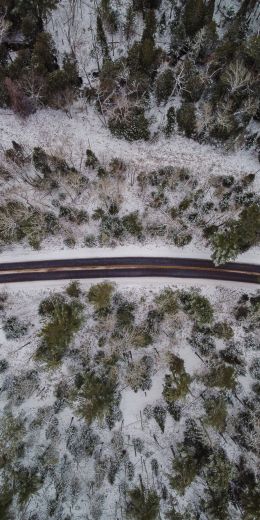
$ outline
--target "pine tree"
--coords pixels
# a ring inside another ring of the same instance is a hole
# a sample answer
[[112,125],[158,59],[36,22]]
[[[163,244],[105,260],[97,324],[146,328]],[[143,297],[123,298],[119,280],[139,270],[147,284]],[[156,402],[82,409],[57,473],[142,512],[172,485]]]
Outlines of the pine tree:
[[156,405],[153,410],[153,414],[154,418],[159,426],[163,434],[164,432],[165,423],[166,417],[166,411],[164,407],[160,405]]
[[98,13],[97,18],[97,40],[101,48],[102,52],[104,58],[108,59],[109,57],[109,50],[107,40],[103,26],[102,19],[100,15]]
[[43,33],[38,34],[33,50],[32,55],[32,65],[35,71],[40,75],[45,75],[54,71],[58,68],[57,59],[57,54],[54,42],[50,34],[45,32],[41,32]]
[[129,5],[127,9],[126,20],[125,19],[124,29],[124,33],[127,40],[129,40],[134,33],[135,13],[133,8],[132,5]]
[[176,115],[174,106],[172,106],[168,109],[166,119],[167,117],[167,122],[164,131],[166,137],[170,137],[174,131],[176,118]]

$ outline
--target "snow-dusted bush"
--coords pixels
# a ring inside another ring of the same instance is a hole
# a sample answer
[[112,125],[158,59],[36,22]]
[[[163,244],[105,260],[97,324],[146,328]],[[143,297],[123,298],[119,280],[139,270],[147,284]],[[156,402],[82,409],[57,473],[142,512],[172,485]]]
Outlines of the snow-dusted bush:
[[19,320],[19,318],[15,316],[11,316],[5,320],[3,325],[3,329],[8,340],[17,339],[26,334],[28,330],[28,324]]

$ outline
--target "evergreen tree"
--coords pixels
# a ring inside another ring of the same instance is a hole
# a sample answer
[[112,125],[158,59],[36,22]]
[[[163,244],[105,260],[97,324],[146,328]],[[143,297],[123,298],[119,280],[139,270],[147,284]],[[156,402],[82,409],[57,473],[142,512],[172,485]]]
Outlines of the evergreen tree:
[[57,59],[57,55],[54,42],[50,34],[45,32],[38,34],[35,44],[33,48],[32,57],[32,65],[35,71],[40,75],[45,75],[54,71],[58,68]]
[[223,450],[214,453],[204,474],[207,487],[207,498],[204,508],[205,506],[206,513],[212,518],[216,520],[227,520],[230,518],[228,510],[229,496],[229,488],[230,482],[234,474],[234,468],[227,458]]
[[[210,14],[211,19],[213,14],[212,9],[212,2],[209,2],[208,7],[204,0],[187,0],[185,5],[184,14],[184,23],[187,35],[193,37],[196,33],[198,31],[204,26],[207,21],[207,15]],[[213,10],[214,8],[214,1],[213,3]],[[211,13],[208,12],[211,10]]]
[[124,33],[127,40],[129,40],[134,33],[135,13],[132,5],[129,5],[127,9],[126,17],[124,27]]
[[173,72],[170,68],[166,68],[158,77],[156,83],[155,91],[156,97],[158,102],[166,102],[171,94],[172,94],[174,83],[174,76]]
[[185,133],[186,136],[190,138],[194,135],[196,128],[196,124],[195,107],[193,103],[184,102],[181,107],[177,110],[177,122],[180,130]]
[[43,23],[52,10],[56,8],[60,0],[17,0],[15,3],[15,7],[11,13],[12,14],[17,16],[23,18],[27,15],[30,15],[37,23],[38,30],[41,31],[43,30]]
[[174,106],[172,106],[168,109],[166,119],[167,117],[167,122],[164,131],[166,137],[170,137],[174,131],[176,118],[176,115]]
[[104,58],[108,59],[109,57],[109,50],[107,40],[103,26],[102,19],[100,15],[98,13],[97,18],[97,40],[101,48],[102,52]]

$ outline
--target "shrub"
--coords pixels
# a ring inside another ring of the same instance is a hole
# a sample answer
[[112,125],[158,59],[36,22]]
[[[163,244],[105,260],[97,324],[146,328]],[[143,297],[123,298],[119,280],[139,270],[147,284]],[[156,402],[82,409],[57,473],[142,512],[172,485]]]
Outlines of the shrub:
[[146,347],[152,343],[153,339],[151,335],[148,330],[144,327],[143,326],[135,327],[133,341],[133,345],[138,348],[142,348]]
[[14,112],[22,118],[27,118],[30,114],[34,113],[36,108],[34,103],[32,99],[25,95],[18,82],[14,82],[10,77],[6,77],[4,82],[10,101],[11,106]]
[[177,233],[179,234],[174,234],[173,238],[174,244],[178,247],[183,247],[191,242],[193,236],[187,233]]
[[169,97],[172,93],[174,85],[174,76],[173,71],[169,68],[165,70],[158,76],[156,83],[155,89],[155,93],[157,100],[159,103],[167,101]]
[[85,374],[83,383],[80,388],[78,396],[79,400],[79,404],[78,411],[86,420],[90,424],[96,419],[103,420],[111,409],[116,398],[117,383],[117,379],[114,372],[108,371],[100,375],[94,372],[89,372]]
[[72,208],[68,206],[60,206],[59,217],[71,222],[76,223],[74,224],[80,225],[83,223],[87,223],[89,220],[88,214],[85,210],[74,208]]
[[46,177],[50,174],[51,174],[51,169],[49,165],[49,158],[47,154],[43,149],[39,147],[35,147],[33,150],[32,160],[35,168],[39,171]]
[[228,340],[232,338],[234,334],[232,327],[226,322],[218,322],[214,324],[213,331],[216,337],[219,337],[217,338]]
[[8,369],[9,364],[7,360],[5,359],[1,359],[0,362],[0,373],[1,373]]
[[258,358],[254,358],[251,363],[249,369],[251,375],[255,378],[259,380],[260,380],[260,359]]
[[169,367],[172,374],[166,374],[165,378],[165,382],[163,391],[163,395],[168,405],[169,405],[179,399],[185,398],[187,393],[189,392],[189,386],[191,382],[191,378],[189,374],[186,373],[184,366],[184,361],[177,356],[171,353],[170,359],[170,363]]
[[203,378],[204,383],[211,388],[216,387],[220,388],[224,390],[234,390],[237,384],[235,374],[235,370],[233,366],[229,366],[222,362],[219,362],[212,366],[210,372],[207,373]]
[[129,501],[127,503],[127,507],[126,511],[127,517],[132,518],[135,520],[156,520],[158,516],[159,510],[160,499],[155,490],[151,489],[147,489],[135,487],[135,488],[129,491],[128,494]]
[[109,128],[113,135],[120,138],[124,138],[129,141],[142,140],[140,139],[148,140],[150,136],[149,123],[145,116],[144,109],[140,107],[132,107],[127,115],[122,117],[120,112],[109,119],[108,124]]
[[195,108],[193,103],[184,102],[181,107],[177,110],[177,120],[178,126],[181,131],[185,133],[186,136],[190,138],[194,135],[196,127],[196,123]]
[[180,295],[181,301],[183,305],[184,311],[188,313],[195,321],[199,326],[206,324],[211,322],[213,318],[213,309],[208,299],[197,292],[193,291],[189,293],[182,292]]
[[116,312],[117,323],[117,327],[120,329],[125,328],[129,328],[133,325],[135,318],[134,314],[135,306],[133,303],[126,301],[120,301]]
[[98,284],[92,286],[89,291],[87,296],[89,301],[93,304],[97,312],[102,312],[106,311],[110,308],[112,295],[115,287],[113,283],[104,281]]
[[158,307],[160,312],[164,314],[164,313],[172,315],[174,315],[178,312],[179,308],[178,299],[176,292],[169,288],[165,288],[156,298],[155,301]]
[[91,234],[87,235],[84,239],[84,245],[87,247],[92,247],[96,246],[97,243],[96,238],[94,234]]
[[43,327],[40,334],[41,339],[41,343],[36,353],[36,358],[51,363],[56,363],[60,362],[68,347],[74,335],[79,329],[83,321],[83,306],[80,302],[73,300],[68,303],[61,297],[54,295],[54,301],[52,305],[50,301],[45,302],[41,308],[41,312],[44,316],[49,315],[49,320]]
[[136,392],[140,389],[144,391],[150,389],[152,384],[151,377],[153,365],[153,359],[149,356],[143,356],[139,361],[130,364],[127,371],[126,377],[126,381],[129,386]]
[[66,289],[66,293],[71,297],[73,298],[77,298],[80,296],[81,292],[80,286],[78,281],[71,281],[69,285],[68,285]]
[[11,316],[4,321],[3,328],[4,331],[7,339],[10,340],[17,339],[23,336],[27,333],[28,329],[28,324],[25,323],[20,321],[17,317],[13,316]]
[[135,236],[140,239],[143,230],[142,223],[139,216],[139,212],[135,211],[126,215],[122,218],[122,223],[124,227],[129,234],[133,236]]
[[91,149],[87,149],[86,152],[86,158],[87,156],[85,163],[86,167],[95,168],[98,166],[99,162],[96,156],[92,150]]
[[74,248],[76,244],[76,241],[74,237],[72,236],[70,236],[64,239],[64,243],[67,247],[72,248]]
[[223,433],[225,431],[227,415],[227,404],[225,398],[220,395],[218,396],[205,399],[205,408],[206,412],[205,423],[215,429],[219,432]]

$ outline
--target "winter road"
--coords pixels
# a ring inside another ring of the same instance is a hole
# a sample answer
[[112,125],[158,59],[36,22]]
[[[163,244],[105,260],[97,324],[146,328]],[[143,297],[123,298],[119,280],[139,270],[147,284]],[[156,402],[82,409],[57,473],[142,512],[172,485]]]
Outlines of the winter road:
[[5,283],[33,281],[71,279],[98,278],[141,277],[166,277],[208,279],[252,283],[260,283],[260,265],[256,265],[244,263],[230,263],[220,266],[215,266],[212,261],[207,260],[180,258],[124,257],[125,258],[115,257],[117,258],[75,259],[53,260],[0,263],[0,283]]

